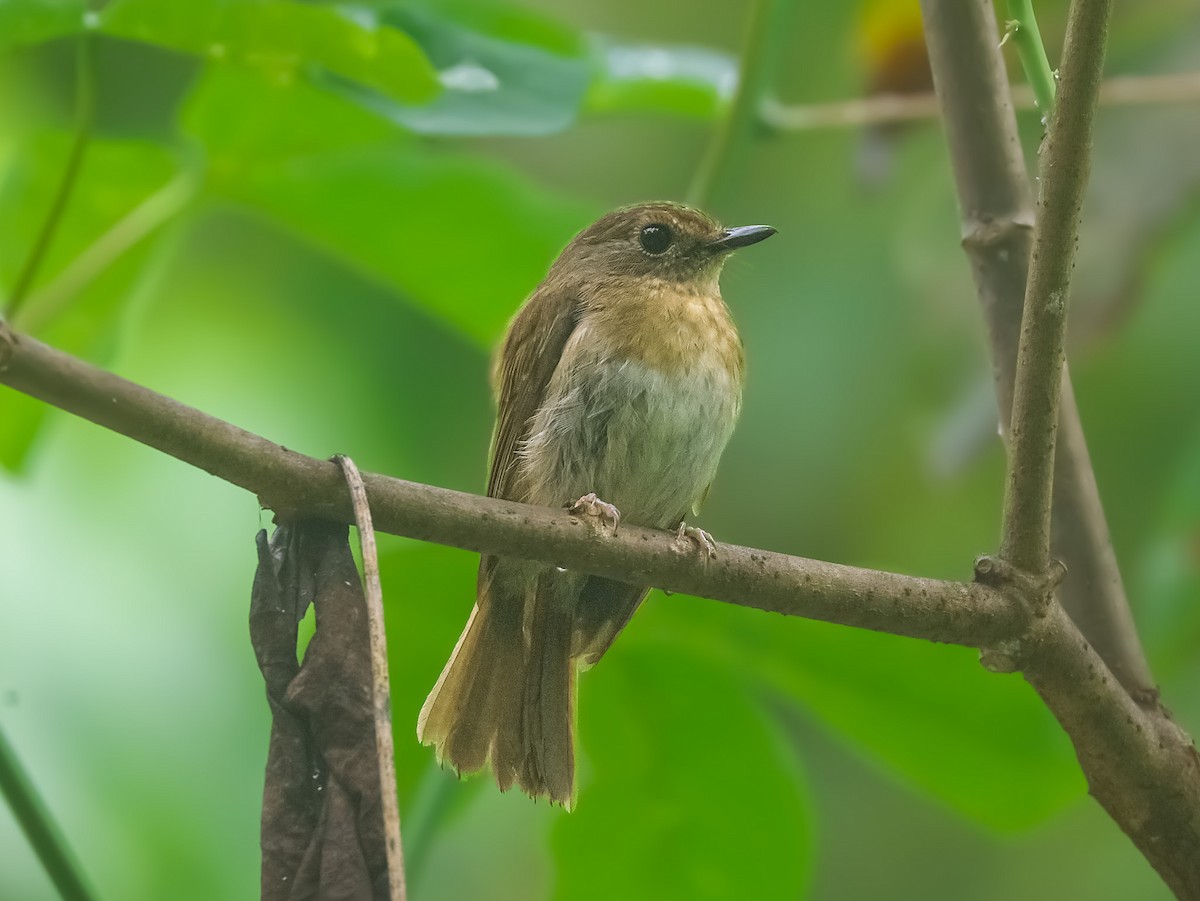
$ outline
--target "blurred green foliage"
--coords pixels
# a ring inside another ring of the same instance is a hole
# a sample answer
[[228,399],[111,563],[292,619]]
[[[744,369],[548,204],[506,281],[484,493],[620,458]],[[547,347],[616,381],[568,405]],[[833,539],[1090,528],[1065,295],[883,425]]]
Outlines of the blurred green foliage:
[[[569,236],[612,205],[684,193],[733,91],[747,7],[714,1],[337,2],[118,0],[91,14],[82,0],[0,0],[0,287],[9,290],[57,188],[71,142],[77,41],[93,41],[97,114],[73,195],[23,313],[44,339],[188,403],[315,456],[347,451],[361,467],[466,490],[481,490],[491,416],[487,384],[490,346]],[[1022,680],[983,672],[974,653],[656,593],[580,691],[580,803],[572,815],[441,772],[413,734],[416,715],[472,605],[475,556],[388,538],[383,542],[402,814],[413,898],[847,898],[1167,897],[1153,873],[1086,795],[1069,743]],[[268,715],[244,626],[260,514],[252,497],[130,442],[0,389],[0,719],[105,898],[248,898],[257,886],[257,824]],[[961,579],[997,539],[1002,473],[982,330],[959,237],[952,184],[938,128],[926,124],[890,136],[891,172],[868,185],[853,166],[861,136],[851,130],[747,136],[712,211],[728,222],[769,222],[781,230],[771,244],[730,264],[723,285],[746,342],[751,374],[742,420],[701,523],[724,540],[867,566]],[[1200,261],[1195,118],[1152,108],[1103,113],[1075,307],[1074,377],[1125,577],[1167,700],[1191,730],[1200,727],[1197,590],[1200,580],[1200,355],[1194,353]],[[856,97],[867,78],[850,49],[872,8],[901,0],[874,0],[865,6],[796,4],[772,83],[780,97],[810,101]],[[1117,18],[1112,55],[1122,73],[1200,65],[1200,19],[1185,3],[1162,0]],[[0,813],[0,898],[48,898],[52,892],[11,820]],[[1062,5],[1047,4],[1043,32],[1056,41]],[[1154,166],[1141,165],[1130,135],[1159,149]],[[82,258],[100,262],[77,286],[70,274]],[[1024,120],[1031,159],[1039,133]]]

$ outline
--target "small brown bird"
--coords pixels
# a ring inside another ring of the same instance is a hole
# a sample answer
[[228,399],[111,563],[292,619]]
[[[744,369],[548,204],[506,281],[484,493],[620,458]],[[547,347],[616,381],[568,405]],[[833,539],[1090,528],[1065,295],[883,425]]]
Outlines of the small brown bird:
[[[717,283],[727,253],[775,234],[770,226],[723,228],[701,210],[660,201],[618,209],[576,235],[511,322],[497,362],[498,413],[487,494],[546,507],[570,503],[573,512],[602,518],[614,529],[620,519],[651,528],[676,529],[713,553],[708,534],[684,526],[684,517],[703,502],[740,410],[743,349]],[[574,798],[574,707],[576,670],[597,663],[646,596],[649,589],[529,561],[483,556],[479,572],[476,604],[461,637],[419,716],[417,736],[460,773],[476,771],[489,762],[502,791],[516,783],[532,797],[546,796],[570,809]]]

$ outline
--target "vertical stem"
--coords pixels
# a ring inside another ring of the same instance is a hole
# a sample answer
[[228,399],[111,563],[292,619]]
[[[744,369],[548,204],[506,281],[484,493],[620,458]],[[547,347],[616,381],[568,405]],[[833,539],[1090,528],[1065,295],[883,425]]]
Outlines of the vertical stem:
[[89,138],[95,105],[93,48],[91,34],[85,33],[78,38],[76,65],[76,130],[61,179],[48,211],[27,258],[16,278],[4,315],[9,321],[13,318],[27,297],[46,254],[56,233],[78,179]]
[[334,458],[343,471],[352,499],[362,552],[364,592],[367,609],[371,659],[375,740],[388,874],[390,901],[406,901],[407,893],[400,827],[397,785],[394,758],[394,747],[385,624],[375,536],[367,494],[358,468],[349,456],[339,455]]
[[23,769],[4,733],[0,728],[0,788],[18,823],[54,885],[64,901],[90,901],[94,897],[85,880],[82,871],[28,776]]
[[1048,60],[1032,6],[1032,0],[1009,0],[1008,5],[1009,16],[1008,31],[1017,50],[1021,63],[1034,94],[1036,103],[1044,119],[1047,123],[1053,112],[1053,106],[1057,85],[1055,77]]
[[1093,119],[1101,81],[1112,0],[1073,0],[1063,53],[1062,84],[1042,155],[1038,216],[1018,353],[1001,556],[1021,570],[1040,574],[1048,568],[1050,557],[1051,504],[1070,277],[1074,262],[1078,221],[1089,174]]

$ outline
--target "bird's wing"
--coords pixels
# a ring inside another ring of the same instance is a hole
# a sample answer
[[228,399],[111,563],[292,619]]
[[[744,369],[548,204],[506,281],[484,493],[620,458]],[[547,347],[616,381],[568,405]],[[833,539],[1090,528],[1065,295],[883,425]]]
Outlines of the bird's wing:
[[546,389],[579,318],[579,301],[571,292],[555,287],[544,286],[536,291],[513,320],[500,352],[495,375],[498,409],[487,492],[489,496],[521,501],[526,498],[516,496],[519,446],[528,436],[531,420],[544,400]]
[[617,636],[629,622],[649,592],[649,588],[630,585],[598,576],[591,576],[585,583],[576,606],[576,644],[574,651],[586,669],[595,665],[607,651]]

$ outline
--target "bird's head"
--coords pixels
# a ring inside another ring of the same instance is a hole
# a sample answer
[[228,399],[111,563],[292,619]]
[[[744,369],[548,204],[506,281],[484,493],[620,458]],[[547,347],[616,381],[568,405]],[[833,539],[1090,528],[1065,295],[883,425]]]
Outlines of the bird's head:
[[714,282],[730,251],[764,240],[777,232],[773,227],[759,225],[725,228],[703,211],[681,204],[669,202],[652,202],[623,207],[608,213],[576,236],[557,261],[551,273],[563,275],[568,272],[588,278],[643,277],[681,283]]

